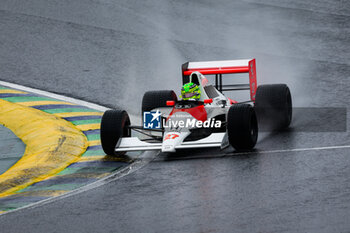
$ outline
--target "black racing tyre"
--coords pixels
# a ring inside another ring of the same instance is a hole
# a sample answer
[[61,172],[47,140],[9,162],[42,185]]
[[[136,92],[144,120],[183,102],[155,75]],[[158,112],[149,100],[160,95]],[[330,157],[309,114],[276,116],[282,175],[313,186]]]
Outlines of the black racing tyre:
[[130,126],[130,119],[126,111],[120,110],[107,110],[102,117],[100,130],[100,134],[102,147],[104,151],[107,155],[124,155],[126,152],[121,152],[115,153],[115,149],[120,138],[125,137],[131,137],[131,130],[126,126]]
[[142,115],[143,113],[143,112],[152,110],[153,109],[161,107],[166,107],[166,101],[170,101],[172,100],[176,102],[177,101],[177,97],[175,92],[171,90],[159,90],[157,91],[149,91],[144,94],[142,102]]
[[257,141],[258,135],[258,125],[256,115],[254,109],[251,105],[247,104],[235,104],[230,107],[227,116],[227,129],[229,142],[233,148],[239,151],[249,150],[253,149]]
[[290,90],[286,84],[271,84],[269,85],[263,85],[259,86],[256,93],[255,104],[255,108],[257,115],[259,123],[262,129],[271,130],[281,130],[286,128],[290,125],[292,118],[292,100]]

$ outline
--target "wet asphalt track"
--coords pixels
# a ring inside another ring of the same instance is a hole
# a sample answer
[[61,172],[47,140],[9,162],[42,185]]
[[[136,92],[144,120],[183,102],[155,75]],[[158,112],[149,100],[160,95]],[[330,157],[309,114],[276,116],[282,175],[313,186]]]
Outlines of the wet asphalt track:
[[[71,96],[109,106],[126,108],[130,112],[138,114],[143,91],[153,89],[179,89],[181,82],[179,65],[188,60],[205,60],[247,58],[253,57],[257,58],[258,83],[287,83],[292,91],[294,104],[299,107],[335,107],[348,108],[350,63],[350,2],[345,0],[293,1],[282,0],[212,1],[126,1],[98,0],[94,1],[40,0],[0,0],[0,79]],[[284,152],[258,153],[265,151],[340,145],[350,145],[349,132],[303,132],[318,130],[306,128],[311,122],[326,127],[334,116],[322,118],[315,114],[307,117],[298,111],[290,131],[277,134],[261,134],[255,153],[247,155],[236,154],[230,149],[225,151],[209,150],[185,151],[173,156],[161,154],[157,159],[134,173],[93,190],[39,207],[11,213],[0,217],[1,232],[297,232],[346,232],[350,230],[350,162],[349,149],[314,150],[298,152]],[[331,126],[327,131],[335,131]]]

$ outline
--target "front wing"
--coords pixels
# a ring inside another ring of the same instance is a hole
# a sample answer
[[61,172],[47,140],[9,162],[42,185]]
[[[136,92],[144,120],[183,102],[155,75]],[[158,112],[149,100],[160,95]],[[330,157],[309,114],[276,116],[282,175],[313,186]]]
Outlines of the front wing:
[[[228,140],[227,133],[212,133],[211,135],[205,138],[199,140],[182,142],[180,145],[175,146],[175,149],[183,149],[196,148],[219,147],[222,149],[226,148],[229,144],[228,145]],[[153,143],[142,141],[137,137],[125,137],[120,140],[115,150],[116,152],[127,151],[158,150],[162,150],[162,143]]]

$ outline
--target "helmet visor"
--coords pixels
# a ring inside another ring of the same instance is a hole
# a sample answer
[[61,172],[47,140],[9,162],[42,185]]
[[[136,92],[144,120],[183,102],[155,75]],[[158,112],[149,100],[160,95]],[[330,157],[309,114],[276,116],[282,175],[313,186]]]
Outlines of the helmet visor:
[[185,93],[184,96],[186,98],[190,98],[196,95],[198,93]]

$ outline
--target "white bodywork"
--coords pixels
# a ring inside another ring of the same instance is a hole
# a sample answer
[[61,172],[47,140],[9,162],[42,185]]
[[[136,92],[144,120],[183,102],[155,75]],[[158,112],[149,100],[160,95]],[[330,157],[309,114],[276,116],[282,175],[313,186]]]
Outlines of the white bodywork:
[[[118,143],[115,152],[128,151],[151,150],[160,150],[163,152],[174,152],[178,149],[195,148],[218,147],[224,148],[229,145],[226,132],[218,133],[213,133],[206,137],[199,140],[191,141],[184,141],[190,134],[190,128],[169,127],[165,129],[162,142],[148,142],[140,140],[138,137],[123,137]],[[229,101],[224,95],[215,89],[217,96],[212,98],[213,102],[209,104],[204,105],[207,115],[207,120],[219,115],[226,114],[230,106]],[[200,101],[203,101],[209,98],[205,91],[204,87],[209,84],[207,78],[198,72],[194,72],[198,76],[200,84],[199,87],[201,91],[201,96]],[[164,107],[162,108],[153,109],[152,111],[160,111],[163,117],[168,118],[169,115],[173,108],[174,107]],[[181,114],[185,117],[194,119],[195,118],[186,112],[172,114],[169,119],[175,118],[179,119],[177,114]]]
[[190,69],[199,68],[218,67],[222,68],[229,67],[241,67],[248,66],[248,65],[251,60],[252,59],[242,59],[240,60],[229,60],[215,61],[197,62],[193,62],[189,63],[188,68]]
[[[187,142],[183,142],[183,139],[189,134],[184,133],[180,133],[181,137],[177,138],[179,140],[170,141],[170,140],[160,143],[150,143],[142,141],[136,137],[126,137],[122,139],[120,144],[116,151],[128,151],[151,150],[162,150],[162,152],[174,152],[178,149],[198,148],[213,147],[220,147],[224,148],[229,144],[223,139],[227,138],[225,136],[226,133],[214,133],[207,137],[199,140]],[[173,134],[173,131],[168,133]]]

